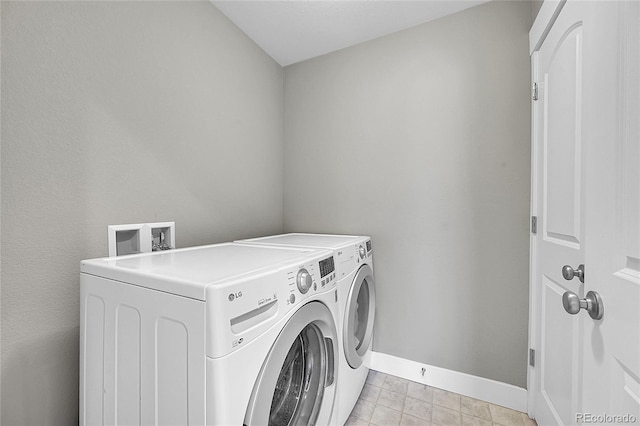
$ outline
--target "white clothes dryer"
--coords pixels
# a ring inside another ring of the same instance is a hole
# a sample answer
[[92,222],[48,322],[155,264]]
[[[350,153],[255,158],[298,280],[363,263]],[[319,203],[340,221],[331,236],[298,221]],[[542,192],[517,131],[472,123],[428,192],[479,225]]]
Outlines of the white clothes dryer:
[[238,241],[239,243],[258,244],[281,247],[327,249],[332,250],[336,261],[336,271],[338,278],[338,307],[340,337],[337,408],[332,422],[342,426],[348,418],[363,388],[368,372],[368,359],[372,348],[373,330],[375,315],[375,294],[372,245],[370,237],[338,235],[292,233]]
[[228,243],[192,248],[83,261],[81,265],[80,394],[80,425],[123,424],[190,425],[330,425],[336,395],[338,342],[336,279],[321,279],[321,274],[333,274],[334,257],[331,251],[245,245]]

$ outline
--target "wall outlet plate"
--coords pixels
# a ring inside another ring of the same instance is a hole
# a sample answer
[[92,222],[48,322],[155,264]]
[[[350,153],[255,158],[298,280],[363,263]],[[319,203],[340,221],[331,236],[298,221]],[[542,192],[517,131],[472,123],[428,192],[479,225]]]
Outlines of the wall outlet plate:
[[111,257],[121,255],[140,253],[144,251],[142,249],[143,241],[140,234],[144,224],[129,224],[127,225],[112,225],[108,226],[108,236],[109,256]]
[[159,222],[155,223],[130,224],[120,225],[108,225],[108,238],[109,256],[111,257],[131,254],[144,253],[154,251],[167,250],[175,248],[175,222]]
[[161,251],[175,248],[175,222],[161,222],[155,223],[147,224],[150,230],[151,236],[151,251]]

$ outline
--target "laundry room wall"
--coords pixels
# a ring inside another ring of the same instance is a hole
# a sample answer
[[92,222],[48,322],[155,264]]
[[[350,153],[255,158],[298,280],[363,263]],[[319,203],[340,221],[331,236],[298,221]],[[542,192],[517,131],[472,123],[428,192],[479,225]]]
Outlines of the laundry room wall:
[[530,65],[528,53],[528,32],[532,23],[532,4],[525,1],[487,3],[441,19],[285,68],[285,123],[284,230],[372,235],[373,240],[377,298],[374,351],[524,387],[526,387],[528,319],[528,271],[530,175]]
[[177,246],[182,247],[283,231],[282,146],[283,69],[206,1],[198,2],[1,2],[2,73],[1,114],[2,340],[2,425],[70,425],[78,423],[79,304],[79,260],[107,255],[107,224],[176,220]]
[[532,0],[531,2],[532,6],[533,20],[535,21],[536,18],[542,6],[543,2],[543,0]]

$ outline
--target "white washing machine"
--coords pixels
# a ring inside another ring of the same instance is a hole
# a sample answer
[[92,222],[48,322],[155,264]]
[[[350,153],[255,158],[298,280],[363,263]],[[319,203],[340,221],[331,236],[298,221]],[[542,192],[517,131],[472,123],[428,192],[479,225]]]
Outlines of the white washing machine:
[[193,248],[83,261],[81,265],[80,396],[80,425],[127,424],[184,425],[330,425],[335,402],[338,364],[337,294],[333,252],[227,243]]
[[375,295],[372,246],[370,237],[358,236],[292,233],[239,241],[249,244],[257,244],[281,247],[327,249],[332,250],[336,261],[336,272],[338,276],[338,292],[340,343],[340,360],[338,374],[338,397],[337,410],[331,422],[342,425],[346,422],[357,400],[366,380],[368,372],[368,358],[372,348],[373,326],[375,315]]

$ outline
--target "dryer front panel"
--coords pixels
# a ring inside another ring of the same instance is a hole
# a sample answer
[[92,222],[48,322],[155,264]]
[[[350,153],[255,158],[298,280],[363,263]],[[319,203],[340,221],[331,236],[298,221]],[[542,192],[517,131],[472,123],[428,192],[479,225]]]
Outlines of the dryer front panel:
[[362,365],[365,354],[371,349],[371,345],[373,332],[373,326],[375,315],[375,291],[373,275],[373,271],[369,265],[363,264],[356,274],[348,293],[346,304],[345,315],[343,321],[343,344],[345,357],[350,367],[355,369]]

